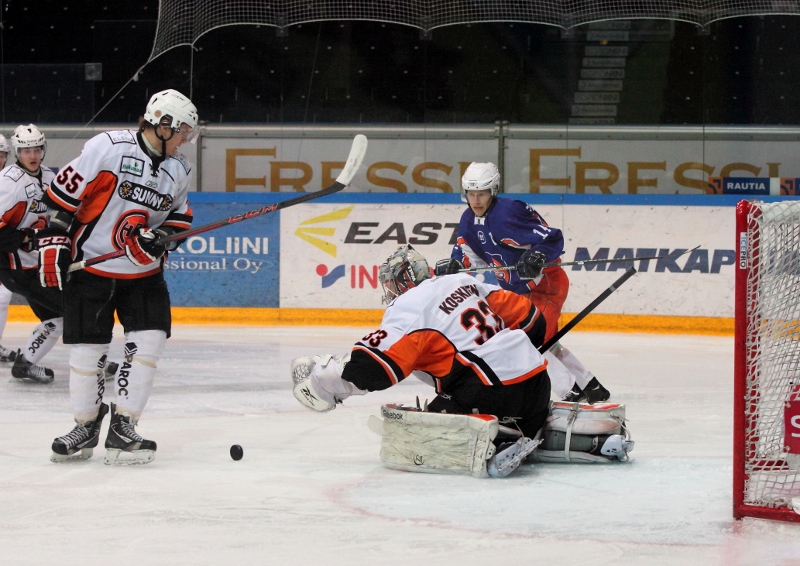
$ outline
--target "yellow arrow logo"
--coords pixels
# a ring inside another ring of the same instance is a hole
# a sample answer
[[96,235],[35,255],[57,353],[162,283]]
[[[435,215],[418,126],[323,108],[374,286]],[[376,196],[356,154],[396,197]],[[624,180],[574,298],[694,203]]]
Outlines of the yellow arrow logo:
[[295,235],[313,245],[334,258],[337,257],[337,246],[316,236],[331,237],[335,234],[335,227],[315,227],[310,225],[342,220],[348,217],[355,205],[341,209],[302,221],[295,232]]

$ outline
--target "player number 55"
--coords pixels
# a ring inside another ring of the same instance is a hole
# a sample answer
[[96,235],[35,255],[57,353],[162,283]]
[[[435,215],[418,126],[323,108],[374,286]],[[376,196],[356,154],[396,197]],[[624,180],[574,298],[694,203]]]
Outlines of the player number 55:
[[71,165],[60,171],[56,178],[57,182],[69,193],[71,194],[75,193],[78,189],[80,182],[84,180],[83,176],[74,170]]

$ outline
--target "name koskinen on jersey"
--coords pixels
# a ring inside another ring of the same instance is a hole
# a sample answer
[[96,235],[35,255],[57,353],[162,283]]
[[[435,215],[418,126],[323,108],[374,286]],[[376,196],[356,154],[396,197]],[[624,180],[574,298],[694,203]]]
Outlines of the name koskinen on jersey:
[[170,195],[165,195],[147,187],[133,183],[128,180],[124,180],[119,186],[118,193],[121,198],[127,201],[143,205],[154,210],[161,211],[170,211],[174,198]]
[[471,296],[478,296],[478,290],[476,285],[462,285],[452,293],[439,305],[439,309],[443,311],[444,313],[449,315],[458,305]]

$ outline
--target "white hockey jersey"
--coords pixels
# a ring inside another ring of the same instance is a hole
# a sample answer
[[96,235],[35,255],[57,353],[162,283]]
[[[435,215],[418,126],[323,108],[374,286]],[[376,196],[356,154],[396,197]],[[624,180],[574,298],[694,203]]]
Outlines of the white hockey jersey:
[[[190,229],[192,218],[188,198],[191,170],[190,164],[182,154],[177,153],[160,163],[155,174],[152,169],[153,160],[140,145],[135,130],[105,131],[86,142],[81,155],[61,169],[47,192],[46,202],[73,214],[75,219],[72,232],[74,261],[89,259],[123,249],[125,238],[141,225],[151,227],[170,226],[183,230]],[[137,266],[123,256],[85,269],[93,273],[114,278],[136,278],[151,275],[161,270],[163,261],[148,266]]]
[[[31,175],[18,165],[14,164],[6,167],[0,173],[0,210],[3,214],[0,218],[0,228],[8,227],[14,229],[22,229],[26,228],[41,229],[47,225],[47,207],[42,201],[47,187],[51,182],[54,176],[53,171],[46,167],[41,166],[41,178]],[[11,269],[30,269],[38,267],[38,251],[27,252],[20,249],[7,254],[8,264]]]
[[540,321],[541,315],[527,298],[494,286],[487,285],[466,274],[454,274],[427,280],[393,300],[386,310],[380,328],[364,337],[354,347],[353,360],[358,352],[365,353],[382,367],[393,385],[416,370],[425,372],[439,380],[451,373],[455,361],[472,368],[486,386],[520,383],[546,369],[546,362],[526,334]]

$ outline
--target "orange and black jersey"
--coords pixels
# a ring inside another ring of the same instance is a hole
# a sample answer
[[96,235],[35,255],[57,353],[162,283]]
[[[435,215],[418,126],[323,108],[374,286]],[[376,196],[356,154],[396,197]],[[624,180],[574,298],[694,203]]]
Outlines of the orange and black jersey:
[[545,369],[546,363],[536,348],[544,339],[545,321],[533,304],[525,297],[485,284],[466,274],[454,274],[428,280],[395,299],[386,310],[380,328],[364,337],[355,345],[342,377],[362,389],[381,390],[397,383],[415,371],[425,372],[439,382],[449,376],[455,367],[470,366],[486,386],[508,385],[527,380]]

